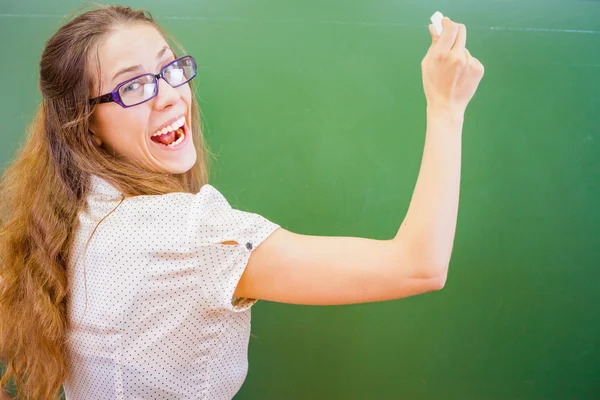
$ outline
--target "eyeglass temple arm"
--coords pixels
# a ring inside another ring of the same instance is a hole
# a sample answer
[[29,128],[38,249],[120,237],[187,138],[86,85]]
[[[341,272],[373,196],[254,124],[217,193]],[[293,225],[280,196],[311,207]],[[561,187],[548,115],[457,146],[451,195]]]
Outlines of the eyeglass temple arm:
[[114,101],[112,92],[107,94],[103,95],[89,100],[91,106],[92,105],[104,103],[110,102]]

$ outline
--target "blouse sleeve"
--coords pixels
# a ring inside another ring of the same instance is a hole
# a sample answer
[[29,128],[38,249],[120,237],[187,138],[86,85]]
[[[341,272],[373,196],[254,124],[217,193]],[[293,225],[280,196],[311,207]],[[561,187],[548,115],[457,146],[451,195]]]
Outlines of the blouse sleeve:
[[200,275],[204,289],[213,307],[236,312],[245,311],[255,304],[257,300],[244,298],[235,298],[234,292],[250,258],[251,253],[269,236],[280,226],[257,214],[233,209],[221,193],[211,185],[204,185],[200,191],[193,198],[190,213],[190,231],[192,246],[192,250],[198,257]]

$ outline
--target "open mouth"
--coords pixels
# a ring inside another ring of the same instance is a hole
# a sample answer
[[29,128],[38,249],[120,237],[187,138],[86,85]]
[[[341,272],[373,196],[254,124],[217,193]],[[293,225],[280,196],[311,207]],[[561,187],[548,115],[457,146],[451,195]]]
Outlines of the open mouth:
[[156,143],[160,144],[166,147],[173,147],[179,144],[184,140],[185,136],[185,131],[184,127],[185,121],[185,117],[181,117],[181,118],[174,122],[170,125],[156,132],[151,136],[151,140]]

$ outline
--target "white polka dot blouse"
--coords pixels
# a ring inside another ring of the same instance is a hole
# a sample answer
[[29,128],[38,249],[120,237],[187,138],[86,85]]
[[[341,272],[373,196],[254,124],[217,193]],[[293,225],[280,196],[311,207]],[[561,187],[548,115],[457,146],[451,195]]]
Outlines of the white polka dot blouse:
[[[233,209],[222,195],[208,183],[196,194],[176,193],[157,196],[142,196],[127,198],[119,206],[122,196],[117,189],[97,176],[93,176],[90,194],[84,210],[80,213],[68,273],[69,285],[68,319],[69,325],[66,348],[68,376],[63,386],[67,400],[120,400],[231,399],[240,388],[247,374],[248,364],[247,356],[250,331],[250,309],[256,300],[234,298],[233,293],[251,254],[279,226],[259,215]],[[238,244],[221,244],[230,241]]]

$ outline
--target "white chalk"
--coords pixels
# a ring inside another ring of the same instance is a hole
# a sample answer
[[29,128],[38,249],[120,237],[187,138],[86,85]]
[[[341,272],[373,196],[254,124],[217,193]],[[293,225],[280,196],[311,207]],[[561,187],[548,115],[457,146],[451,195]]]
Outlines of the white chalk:
[[438,11],[436,11],[431,18],[431,21],[435,29],[438,36],[442,34],[443,29],[442,25],[442,21],[444,17],[442,13]]

